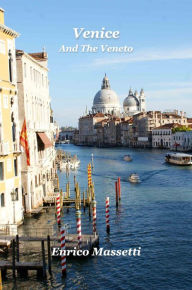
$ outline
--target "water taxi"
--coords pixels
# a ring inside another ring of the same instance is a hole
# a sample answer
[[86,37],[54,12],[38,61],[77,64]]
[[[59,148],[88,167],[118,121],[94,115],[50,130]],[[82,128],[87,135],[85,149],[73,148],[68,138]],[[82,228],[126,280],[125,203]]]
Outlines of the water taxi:
[[129,177],[128,180],[132,183],[140,183],[141,182],[139,177],[136,173],[132,173]]
[[129,162],[133,160],[132,159],[130,155],[125,155],[124,157],[124,161],[125,161]]
[[183,153],[167,153],[165,157],[165,161],[172,164],[179,165],[183,166],[192,165],[192,155]]

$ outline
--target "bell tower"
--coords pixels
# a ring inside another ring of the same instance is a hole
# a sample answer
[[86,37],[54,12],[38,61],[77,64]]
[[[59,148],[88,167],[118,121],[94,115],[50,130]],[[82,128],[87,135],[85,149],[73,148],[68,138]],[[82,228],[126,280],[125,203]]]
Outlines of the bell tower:
[[140,112],[145,112],[146,110],[146,103],[144,91],[145,90],[141,89],[139,97],[139,106]]

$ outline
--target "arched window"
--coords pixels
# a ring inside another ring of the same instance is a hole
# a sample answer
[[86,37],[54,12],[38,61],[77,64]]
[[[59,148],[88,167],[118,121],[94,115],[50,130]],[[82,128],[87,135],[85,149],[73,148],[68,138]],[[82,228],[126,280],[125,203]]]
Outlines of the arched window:
[[1,207],[5,207],[5,195],[3,192],[0,196],[0,203]]
[[18,201],[19,199],[19,195],[18,188],[15,188],[16,197],[15,200]]
[[12,60],[13,62],[11,50],[10,49],[8,54],[9,60],[9,79],[11,83],[13,80],[13,75],[12,72],[13,74],[12,69]]

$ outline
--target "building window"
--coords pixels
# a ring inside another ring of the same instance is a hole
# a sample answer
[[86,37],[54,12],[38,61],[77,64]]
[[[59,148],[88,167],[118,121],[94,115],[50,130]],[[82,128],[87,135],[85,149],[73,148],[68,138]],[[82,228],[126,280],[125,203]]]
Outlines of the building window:
[[18,158],[14,159],[14,170],[15,176],[18,176],[18,164],[17,159]]
[[0,201],[1,205],[0,203],[1,207],[5,207],[5,195],[3,192],[0,197]]
[[27,77],[26,67],[26,63],[24,63],[24,77]]
[[16,196],[15,201],[17,201],[19,200],[19,193],[18,188],[15,188],[15,198]]
[[8,59],[9,66],[9,81],[12,82],[13,80],[13,73],[12,62],[13,60],[11,51],[10,49],[8,54],[9,60]]
[[4,180],[4,163],[2,162],[0,162],[0,180]]

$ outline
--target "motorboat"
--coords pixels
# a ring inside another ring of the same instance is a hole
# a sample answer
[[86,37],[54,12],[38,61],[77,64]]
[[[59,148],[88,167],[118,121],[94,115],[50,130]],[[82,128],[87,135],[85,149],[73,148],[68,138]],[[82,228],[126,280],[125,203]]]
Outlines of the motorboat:
[[171,164],[177,165],[186,166],[192,165],[192,155],[183,153],[167,153],[165,157],[165,161]]
[[140,183],[141,182],[139,177],[136,173],[132,173],[129,177],[128,180],[132,183]]
[[133,160],[132,159],[130,155],[125,155],[124,157],[124,161],[125,161],[129,162]]

